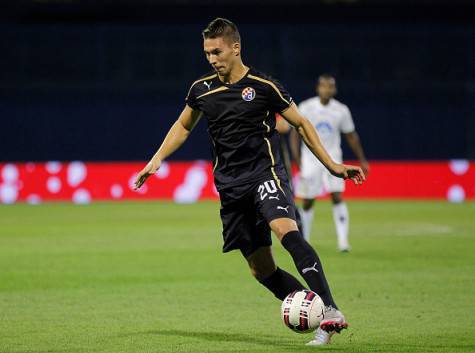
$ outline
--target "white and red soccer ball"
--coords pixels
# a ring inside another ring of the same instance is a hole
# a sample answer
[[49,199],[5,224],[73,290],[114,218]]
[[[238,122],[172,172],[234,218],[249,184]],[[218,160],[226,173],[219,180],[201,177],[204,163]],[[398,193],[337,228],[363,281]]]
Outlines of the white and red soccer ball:
[[281,316],[284,324],[292,330],[298,333],[305,333],[313,331],[318,328],[320,323],[324,317],[325,306],[322,300],[315,292],[308,290],[301,290],[290,293],[284,300],[281,309]]

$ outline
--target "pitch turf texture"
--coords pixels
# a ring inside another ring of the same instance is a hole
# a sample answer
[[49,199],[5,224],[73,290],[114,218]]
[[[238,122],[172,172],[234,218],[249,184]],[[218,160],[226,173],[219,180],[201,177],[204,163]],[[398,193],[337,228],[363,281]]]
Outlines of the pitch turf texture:
[[[220,254],[221,238],[217,203],[209,202],[190,205],[177,205],[170,203],[100,203],[87,206],[66,204],[0,206],[0,352],[69,352],[73,353],[92,352],[120,353],[125,352],[308,352],[320,350],[338,352],[475,352],[475,205],[471,203],[454,205],[443,202],[393,202],[350,202],[352,252],[348,254],[337,253],[330,203],[317,203],[312,243],[319,251],[336,299],[350,322],[350,329],[335,337],[333,345],[325,347],[307,347],[303,345],[313,336],[293,333],[280,322],[280,302],[252,278],[239,252]],[[296,274],[290,259],[279,244],[274,244],[278,265]]]

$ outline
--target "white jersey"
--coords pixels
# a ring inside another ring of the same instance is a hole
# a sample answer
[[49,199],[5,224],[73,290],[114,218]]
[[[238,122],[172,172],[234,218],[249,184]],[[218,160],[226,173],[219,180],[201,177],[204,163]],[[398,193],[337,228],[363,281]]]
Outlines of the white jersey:
[[[341,133],[349,133],[355,130],[354,123],[349,108],[344,104],[335,99],[331,99],[327,105],[323,105],[318,96],[305,100],[299,104],[299,111],[311,122],[318,132],[323,145],[332,158],[337,162],[342,163]],[[302,164],[319,162],[305,144],[302,144],[301,155]]]

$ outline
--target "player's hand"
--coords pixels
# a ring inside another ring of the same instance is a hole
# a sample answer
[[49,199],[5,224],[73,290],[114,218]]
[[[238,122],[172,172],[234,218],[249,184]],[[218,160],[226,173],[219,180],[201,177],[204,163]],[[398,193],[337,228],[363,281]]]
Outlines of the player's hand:
[[368,175],[370,171],[370,167],[368,161],[364,160],[360,161],[361,168],[365,176],[369,176]]
[[361,167],[354,166],[350,165],[338,164],[333,168],[332,174],[338,177],[345,179],[351,179],[354,183],[356,185],[362,184],[365,179],[365,175]]
[[161,161],[152,159],[138,174],[134,183],[135,187],[134,186],[134,190],[138,190],[145,182],[148,178],[150,176],[156,173],[160,167],[161,163]]

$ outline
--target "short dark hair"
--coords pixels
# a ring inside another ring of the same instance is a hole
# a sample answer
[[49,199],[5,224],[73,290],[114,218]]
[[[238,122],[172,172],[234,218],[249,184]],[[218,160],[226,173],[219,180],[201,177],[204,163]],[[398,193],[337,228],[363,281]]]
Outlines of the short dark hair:
[[335,77],[332,74],[328,73],[322,73],[318,78],[317,83],[321,82],[319,81],[322,80],[332,80],[336,81]]
[[233,43],[237,42],[238,44],[241,41],[239,32],[237,27],[234,23],[227,19],[223,18],[216,18],[208,24],[208,26],[203,30],[202,34],[204,39],[212,39],[222,37],[229,40]]

